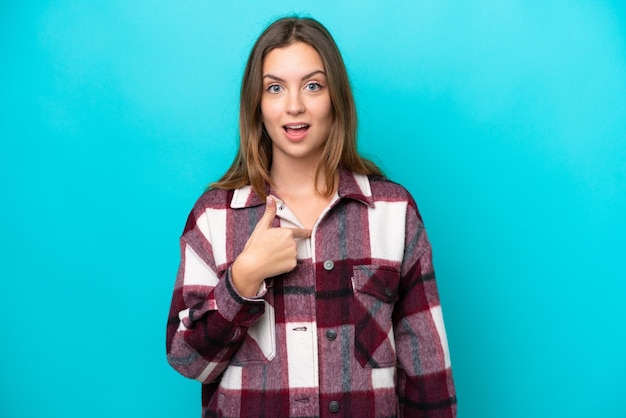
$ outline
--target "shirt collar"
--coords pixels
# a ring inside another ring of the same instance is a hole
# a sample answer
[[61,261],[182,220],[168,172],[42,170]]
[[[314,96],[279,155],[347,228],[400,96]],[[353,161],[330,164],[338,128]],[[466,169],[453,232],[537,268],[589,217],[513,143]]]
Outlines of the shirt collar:
[[338,194],[340,198],[346,198],[356,200],[368,206],[372,207],[374,206],[369,178],[365,175],[360,174],[356,174],[344,169],[340,169],[339,185],[338,190]]
[[[345,169],[339,169],[339,182],[337,194],[341,198],[353,199],[371,207],[374,206],[369,178],[365,175],[353,173]],[[234,209],[247,208],[258,206],[264,203],[254,191],[250,185],[247,185],[234,190],[230,206]],[[266,193],[269,193],[269,187],[266,187]]]
[[[251,185],[246,185],[242,187],[234,190],[233,195],[230,206],[234,209],[248,208],[257,206],[261,205],[265,203],[254,191]],[[269,188],[267,188],[266,193],[268,192]]]

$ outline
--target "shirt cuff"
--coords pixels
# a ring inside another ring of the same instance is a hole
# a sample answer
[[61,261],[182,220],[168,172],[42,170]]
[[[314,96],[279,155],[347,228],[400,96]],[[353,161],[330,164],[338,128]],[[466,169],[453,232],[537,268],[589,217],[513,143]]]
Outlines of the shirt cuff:
[[237,325],[244,326],[251,326],[265,311],[265,302],[264,297],[267,292],[267,286],[264,281],[255,297],[243,297],[237,291],[232,282],[232,278],[230,269],[228,269],[223,279],[219,281],[214,290],[217,309],[221,316]]

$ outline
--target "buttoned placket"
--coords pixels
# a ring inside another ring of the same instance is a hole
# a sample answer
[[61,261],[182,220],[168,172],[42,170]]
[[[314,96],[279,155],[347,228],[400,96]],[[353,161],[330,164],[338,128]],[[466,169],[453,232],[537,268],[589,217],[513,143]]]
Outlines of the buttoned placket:
[[[315,245],[315,235],[318,226],[322,221],[327,213],[339,202],[340,198],[336,193],[333,199],[317,220],[313,228],[311,240],[312,242],[312,248],[314,272],[316,278],[318,273],[314,270],[317,268]],[[337,330],[331,329],[327,329],[324,334],[325,339],[321,344],[335,344],[338,334]],[[336,400],[331,400],[328,404],[319,406],[322,408],[326,408],[333,414],[339,413],[340,407],[340,403]],[[331,273],[335,267],[335,262],[331,259],[327,259],[322,262],[322,267],[327,273]],[[319,346],[320,341],[317,341]]]
[[[318,403],[320,392],[319,369],[318,332],[316,324],[316,314],[314,310],[312,313],[312,319],[315,323],[310,329],[305,326],[297,326],[287,330],[287,332],[306,333],[311,332],[311,351],[310,355],[314,360],[309,366],[315,369],[311,371],[316,378],[317,398],[315,402],[310,402],[309,398],[300,398],[292,400],[300,405],[294,405],[299,409],[308,404],[314,404],[318,409],[314,415],[320,415],[319,408],[327,407],[331,412],[338,412],[339,406],[336,401],[331,402],[330,405],[321,405]],[[315,237],[318,225],[322,222],[327,213],[337,204],[340,199],[337,192],[330,203],[322,212],[313,226],[310,238],[299,240],[298,245],[298,259],[312,259],[312,274],[316,278],[316,264]],[[283,227],[290,227],[305,228],[282,200],[277,199],[277,215]],[[334,267],[334,260],[325,260],[322,267],[327,271],[332,271]],[[328,342],[332,342],[337,336],[336,331],[330,330],[326,332],[325,337]],[[311,300],[311,308],[315,310],[315,301]],[[296,366],[300,369],[308,365],[300,364]]]

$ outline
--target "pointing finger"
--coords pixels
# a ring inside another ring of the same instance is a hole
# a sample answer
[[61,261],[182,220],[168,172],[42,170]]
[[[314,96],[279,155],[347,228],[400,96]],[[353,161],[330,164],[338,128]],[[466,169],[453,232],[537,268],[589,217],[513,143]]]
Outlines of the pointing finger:
[[292,228],[293,237],[296,238],[307,238],[311,237],[312,232],[310,229]]

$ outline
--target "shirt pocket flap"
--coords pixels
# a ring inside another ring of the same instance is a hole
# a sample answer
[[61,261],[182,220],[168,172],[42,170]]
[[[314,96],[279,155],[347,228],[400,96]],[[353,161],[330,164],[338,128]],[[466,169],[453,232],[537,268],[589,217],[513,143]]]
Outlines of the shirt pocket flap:
[[398,270],[392,267],[376,265],[358,265],[353,268],[353,284],[355,291],[373,296],[386,303],[394,303],[398,298],[398,288],[400,275]]

